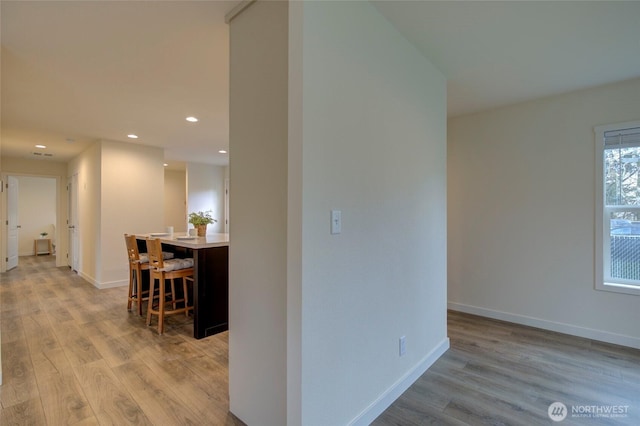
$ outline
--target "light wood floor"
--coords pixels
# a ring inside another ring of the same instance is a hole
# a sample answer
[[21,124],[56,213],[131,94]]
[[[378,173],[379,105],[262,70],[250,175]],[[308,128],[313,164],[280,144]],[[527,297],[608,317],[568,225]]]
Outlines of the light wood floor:
[[158,336],[155,327],[146,327],[144,319],[126,309],[127,288],[98,290],[65,268],[56,268],[52,256],[22,257],[18,268],[1,275],[0,296],[3,384],[0,388],[0,425],[156,425],[243,425],[228,410],[228,333],[223,333],[200,340],[192,338],[192,320],[180,315],[169,317],[164,336]]
[[[450,311],[448,317],[448,332],[451,348],[372,424],[375,426],[450,425],[633,425],[640,426],[640,351],[552,332]],[[628,418],[587,418],[571,417],[572,406],[606,406],[611,405],[628,405]],[[564,421],[556,423],[549,418],[547,412],[549,405],[555,401],[564,403],[570,413]]]
[[[126,310],[126,288],[97,290],[66,268],[55,268],[52,256],[21,258],[19,268],[0,276],[0,321],[2,332],[2,360],[4,384],[0,388],[0,425],[123,425],[128,424],[173,425],[243,425],[228,410],[228,334],[223,333],[200,340],[193,339],[191,322],[182,316],[169,317],[165,336],[160,336],[137,315]],[[577,425],[640,425],[640,351],[450,311],[448,332],[452,347],[406,392],[374,422],[375,426],[450,425],[553,425],[547,414],[549,403],[561,401],[571,410],[572,405],[629,405],[627,418],[568,419],[558,424]]]

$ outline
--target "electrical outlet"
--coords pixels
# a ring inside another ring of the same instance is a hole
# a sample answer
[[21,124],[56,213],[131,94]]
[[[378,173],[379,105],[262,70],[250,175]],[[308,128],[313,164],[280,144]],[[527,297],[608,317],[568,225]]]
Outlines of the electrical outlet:
[[399,339],[399,356],[404,356],[406,353],[406,336],[401,336]]

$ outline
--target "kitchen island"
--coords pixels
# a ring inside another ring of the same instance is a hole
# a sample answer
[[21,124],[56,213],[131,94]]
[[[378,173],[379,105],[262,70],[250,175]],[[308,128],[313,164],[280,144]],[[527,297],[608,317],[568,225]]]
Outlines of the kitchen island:
[[194,338],[199,339],[228,330],[228,256],[229,234],[210,234],[203,237],[191,237],[183,233],[168,234],[162,233],[155,234],[136,234],[140,251],[146,253],[146,238],[159,238],[163,246],[163,250],[175,253],[176,257],[194,257],[194,275],[193,294]]

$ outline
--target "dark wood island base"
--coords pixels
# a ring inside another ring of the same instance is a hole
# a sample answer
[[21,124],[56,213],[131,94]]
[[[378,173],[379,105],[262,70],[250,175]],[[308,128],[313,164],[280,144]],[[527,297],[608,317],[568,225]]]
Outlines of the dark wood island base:
[[177,257],[193,257],[194,262],[193,302],[194,338],[199,339],[225,331],[229,329],[228,320],[228,249],[229,241],[228,234],[214,234],[203,237],[189,237],[183,234],[144,234],[136,236],[141,251],[146,251],[145,239],[150,238],[157,238],[161,240],[164,251],[174,252]]
[[198,339],[228,330],[228,246],[193,250],[194,264],[194,337]]

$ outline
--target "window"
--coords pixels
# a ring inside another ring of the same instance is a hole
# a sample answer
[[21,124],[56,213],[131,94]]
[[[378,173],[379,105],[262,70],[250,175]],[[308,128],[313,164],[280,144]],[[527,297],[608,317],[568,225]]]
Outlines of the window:
[[596,139],[596,269],[596,289],[640,295],[640,122],[595,127]]

